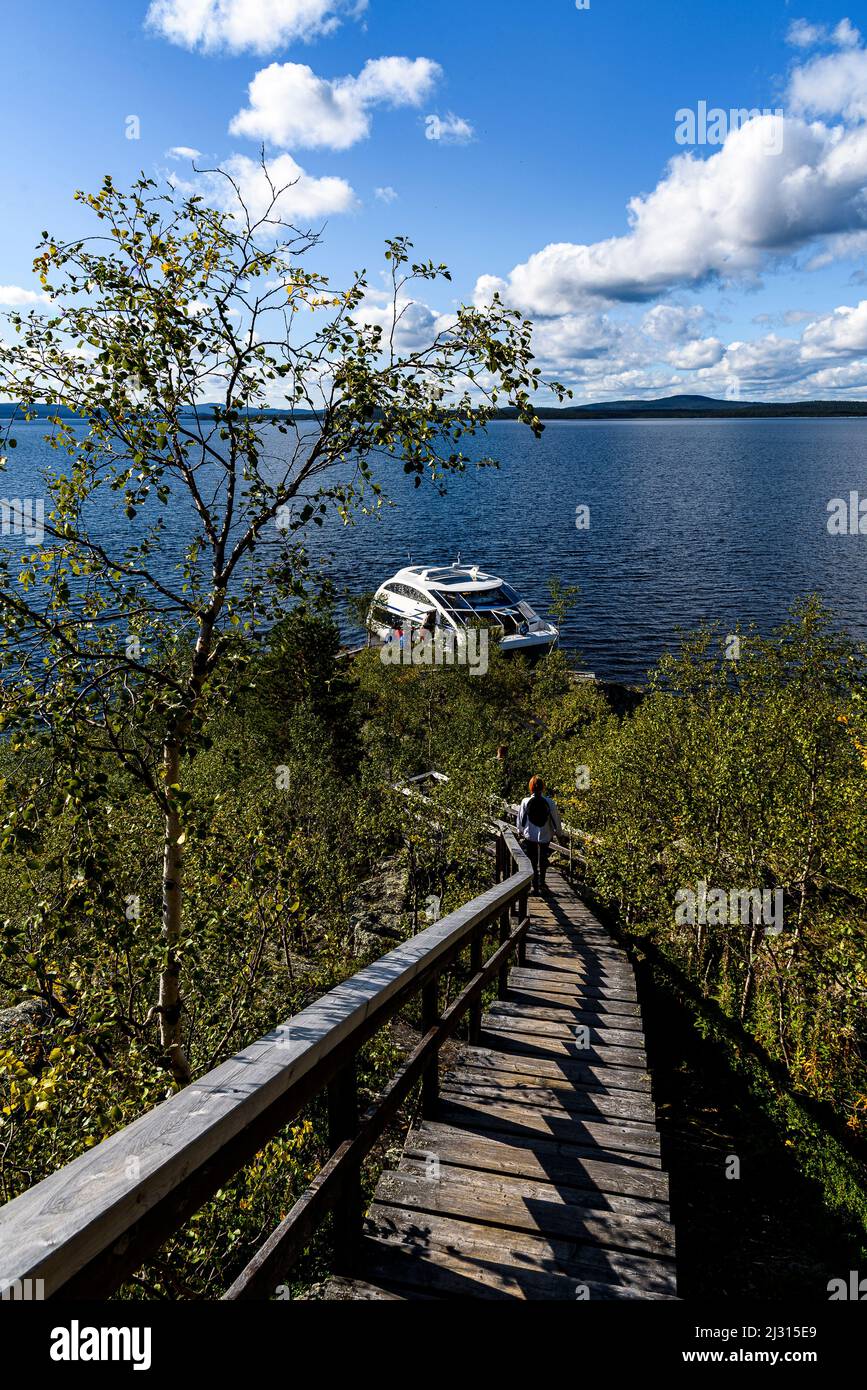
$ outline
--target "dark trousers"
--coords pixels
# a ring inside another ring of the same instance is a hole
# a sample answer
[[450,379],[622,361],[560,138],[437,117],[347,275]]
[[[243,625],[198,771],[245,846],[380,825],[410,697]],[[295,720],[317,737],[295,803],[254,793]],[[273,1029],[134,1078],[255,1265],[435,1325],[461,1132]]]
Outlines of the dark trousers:
[[533,867],[533,889],[545,888],[546,873],[550,856],[550,844],[543,844],[527,840],[525,844],[526,851]]

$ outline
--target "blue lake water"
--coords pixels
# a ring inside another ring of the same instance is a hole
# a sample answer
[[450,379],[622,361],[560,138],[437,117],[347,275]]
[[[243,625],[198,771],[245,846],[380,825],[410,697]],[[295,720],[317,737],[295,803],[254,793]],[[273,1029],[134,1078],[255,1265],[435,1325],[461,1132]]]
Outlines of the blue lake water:
[[[677,629],[692,629],[703,622],[755,624],[765,631],[782,620],[796,596],[818,591],[850,633],[867,640],[867,535],[829,535],[828,501],[856,490],[867,497],[867,420],[853,419],[586,421],[549,423],[540,442],[512,421],[492,424],[486,443],[471,440],[467,448],[499,458],[500,469],[472,470],[451,480],[444,498],[427,484],[416,490],[397,468],[389,481],[395,504],[378,520],[364,518],[346,528],[335,518],[310,536],[311,552],[326,557],[335,583],[356,593],[374,588],[404,563],[450,562],[458,555],[504,576],[541,610],[546,606],[548,576],[581,586],[580,596],[563,632],[564,644],[580,653],[584,665],[607,679],[639,680],[663,651],[675,645]],[[58,460],[42,441],[45,426],[35,422],[15,430],[19,443],[2,484],[4,494],[39,495],[36,479],[42,464]],[[576,530],[576,507],[590,507],[590,529]],[[183,512],[172,526],[172,542],[179,543],[185,529]],[[124,522],[105,517],[106,534],[112,535]]]

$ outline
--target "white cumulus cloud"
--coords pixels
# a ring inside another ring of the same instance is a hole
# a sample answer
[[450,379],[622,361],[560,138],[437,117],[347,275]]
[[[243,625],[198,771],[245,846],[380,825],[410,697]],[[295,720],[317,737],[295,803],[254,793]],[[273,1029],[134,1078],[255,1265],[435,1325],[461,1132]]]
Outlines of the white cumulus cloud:
[[[835,128],[793,117],[767,113],[731,131],[720,150],[704,160],[689,153],[673,158],[664,177],[650,194],[633,197],[628,206],[629,232],[591,244],[557,243],[544,248],[513,269],[506,283],[484,275],[476,287],[479,296],[494,287],[528,313],[550,315],[574,311],[591,299],[638,301],[656,297],[673,289],[695,287],[710,279],[752,279],[769,261],[787,255],[815,239],[855,233],[867,229],[867,127]],[[770,139],[767,124],[786,121],[783,140]]]
[[666,361],[679,370],[690,370],[715,366],[725,355],[725,347],[718,338],[711,337],[701,340],[690,341],[671,350],[666,356]]
[[382,329],[383,346],[387,347],[392,338],[396,352],[406,353],[426,348],[439,334],[449,332],[455,321],[454,314],[442,313],[423,302],[404,295],[399,296],[396,303],[392,295],[385,292],[369,289],[363,303],[353,316],[360,322]]
[[49,297],[44,294],[24,288],[12,285],[0,285],[0,306],[7,308],[20,308],[42,303],[50,303]]
[[[272,185],[279,195],[271,217],[284,219],[289,222],[312,221],[331,214],[350,212],[356,205],[356,197],[350,184],[340,177],[315,177],[305,172],[289,154],[282,154],[262,166],[261,162],[242,155],[235,155],[223,162],[222,167],[235,183],[253,223],[265,217],[273,197]],[[185,182],[174,175],[170,181],[183,191],[201,193],[214,206],[233,213],[240,211],[232,183],[219,173],[209,171]]]
[[296,41],[308,42],[331,32],[338,27],[344,17],[360,15],[366,8],[367,0],[152,0],[146,19],[148,27],[178,45],[207,52],[221,51],[269,53]]
[[849,121],[863,121],[867,115],[867,49],[857,47],[815,58],[795,70],[790,81],[789,98],[792,109],[796,112],[823,116],[842,117]]
[[248,88],[249,104],[232,119],[230,133],[267,141],[277,146],[326,147],[337,150],[347,149],[369,135],[373,106],[417,106],[427,98],[441,75],[440,65],[426,58],[385,57],[368,61],[359,74],[331,80],[320,77],[307,65],[294,63],[273,63],[256,74]]
[[805,361],[836,356],[849,356],[867,352],[867,299],[854,306],[840,306],[831,313],[814,321],[804,331],[802,339],[802,356]]
[[678,343],[701,339],[708,316],[706,309],[700,305],[686,307],[670,304],[660,304],[655,306],[645,314],[641,327],[643,332],[653,339],[665,343]]
[[847,17],[843,19],[831,31],[824,25],[811,23],[801,17],[791,22],[786,38],[788,43],[792,46],[805,49],[828,44],[843,48],[857,46],[860,41],[860,34]]

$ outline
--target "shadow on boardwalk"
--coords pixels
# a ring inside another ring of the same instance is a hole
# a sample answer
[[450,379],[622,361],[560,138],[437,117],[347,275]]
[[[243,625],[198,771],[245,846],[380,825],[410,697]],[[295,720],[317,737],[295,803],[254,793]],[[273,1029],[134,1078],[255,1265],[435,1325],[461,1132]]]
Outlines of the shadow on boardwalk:
[[398,1168],[381,1176],[368,1216],[356,1278],[332,1281],[326,1298],[452,1298],[576,1300],[671,1299],[676,1297],[674,1233],[669,1214],[668,1178],[663,1170],[633,969],[624,950],[556,873],[550,875],[551,897],[533,900],[525,964],[512,968],[507,997],[490,1005],[477,1046],[464,1046],[443,1079],[436,1109],[411,1129]]

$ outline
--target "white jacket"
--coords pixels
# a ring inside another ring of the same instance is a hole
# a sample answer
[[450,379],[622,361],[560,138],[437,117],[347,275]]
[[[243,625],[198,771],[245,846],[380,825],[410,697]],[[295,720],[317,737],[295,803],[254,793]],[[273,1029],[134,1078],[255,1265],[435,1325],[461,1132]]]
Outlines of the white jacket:
[[554,834],[562,836],[562,827],[558,810],[555,802],[549,797],[544,797],[550,811],[550,818],[544,826],[537,826],[529,818],[526,810],[532,797],[528,796],[521,803],[517,817],[517,828],[519,835],[529,841],[544,844],[550,843]]

